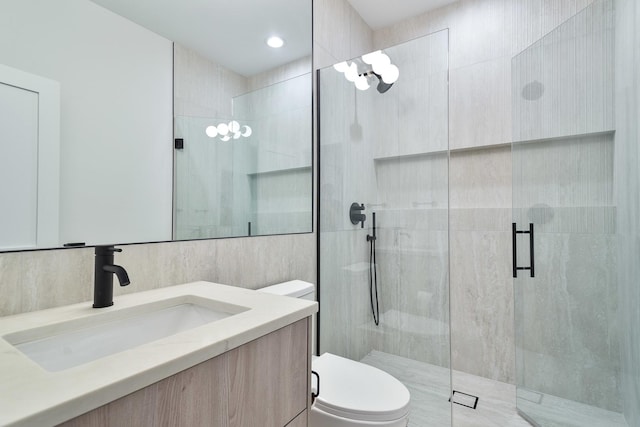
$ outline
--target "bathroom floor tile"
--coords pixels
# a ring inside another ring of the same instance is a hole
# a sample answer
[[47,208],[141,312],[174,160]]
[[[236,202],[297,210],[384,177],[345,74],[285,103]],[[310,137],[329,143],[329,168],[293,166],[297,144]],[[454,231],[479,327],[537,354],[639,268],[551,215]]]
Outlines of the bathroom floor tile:
[[[386,371],[404,383],[411,393],[411,411],[409,427],[532,427],[529,423],[516,413],[516,386],[457,371],[451,372],[445,368],[374,350],[365,356],[361,361]],[[521,408],[531,414],[535,414],[545,427],[628,427],[621,414],[539,393],[524,391],[521,395]],[[476,409],[449,403],[452,381],[454,390],[478,397]]]
[[[455,427],[532,427],[517,414],[515,408],[515,386],[464,373],[453,371],[453,389],[479,397],[476,409],[449,403],[452,376],[449,369],[377,351],[373,351],[362,359],[362,362],[380,368],[402,381],[409,390],[412,397],[409,427],[441,427],[453,425]],[[453,414],[453,424],[450,423]]]

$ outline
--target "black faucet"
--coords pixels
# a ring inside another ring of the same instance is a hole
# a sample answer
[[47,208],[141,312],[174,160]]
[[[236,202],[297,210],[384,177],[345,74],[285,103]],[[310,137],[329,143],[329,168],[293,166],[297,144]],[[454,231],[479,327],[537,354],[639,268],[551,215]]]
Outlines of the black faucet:
[[115,274],[118,278],[121,287],[131,284],[126,270],[122,267],[114,264],[114,253],[123,251],[120,249],[116,249],[113,245],[108,246],[95,246],[95,268],[94,291],[94,299],[93,308],[99,308],[108,307],[113,305],[113,275]]

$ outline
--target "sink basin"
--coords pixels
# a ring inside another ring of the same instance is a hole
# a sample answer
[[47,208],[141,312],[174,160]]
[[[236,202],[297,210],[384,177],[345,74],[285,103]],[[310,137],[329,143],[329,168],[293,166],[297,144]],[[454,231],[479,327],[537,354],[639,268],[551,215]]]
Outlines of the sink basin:
[[195,297],[180,297],[107,312],[93,314],[85,318],[37,328],[2,337],[47,371],[54,372],[71,368],[123,351],[213,322],[221,320],[247,310],[249,308],[226,304],[212,305],[211,301]]

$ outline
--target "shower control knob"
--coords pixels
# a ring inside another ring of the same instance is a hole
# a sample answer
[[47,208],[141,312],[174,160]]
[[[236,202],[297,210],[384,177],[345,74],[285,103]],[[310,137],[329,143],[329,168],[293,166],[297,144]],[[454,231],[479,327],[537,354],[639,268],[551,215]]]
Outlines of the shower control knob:
[[359,204],[355,202],[351,204],[349,212],[349,216],[351,223],[355,225],[359,223],[361,224],[361,228],[364,228],[364,223],[366,219],[366,215],[363,213],[361,213],[365,208],[364,204]]

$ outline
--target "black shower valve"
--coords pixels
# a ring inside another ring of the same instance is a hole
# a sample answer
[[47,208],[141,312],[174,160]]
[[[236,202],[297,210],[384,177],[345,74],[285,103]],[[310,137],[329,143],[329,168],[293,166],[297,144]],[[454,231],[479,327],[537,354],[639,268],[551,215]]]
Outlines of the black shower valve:
[[350,220],[352,224],[356,225],[360,222],[361,228],[364,228],[364,223],[366,219],[366,215],[364,213],[360,213],[365,210],[365,205],[354,202],[350,207],[349,214]]

